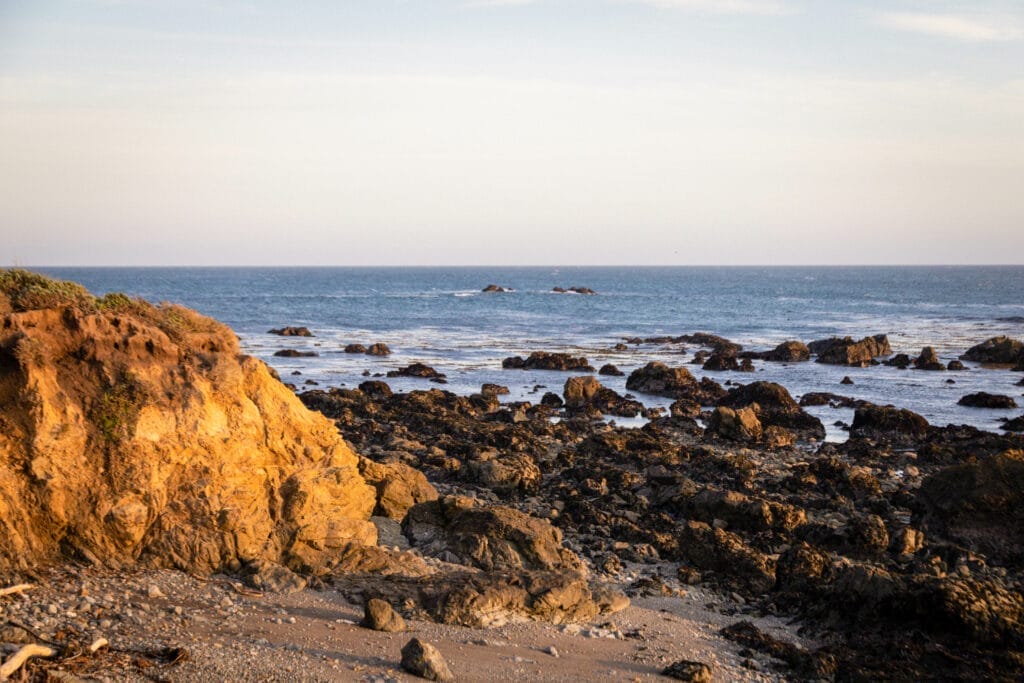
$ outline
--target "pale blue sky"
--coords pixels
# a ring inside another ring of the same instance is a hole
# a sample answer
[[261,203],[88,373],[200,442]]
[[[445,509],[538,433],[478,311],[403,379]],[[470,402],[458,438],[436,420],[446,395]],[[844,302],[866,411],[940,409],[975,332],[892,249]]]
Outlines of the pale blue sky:
[[0,1],[0,264],[572,264],[1024,263],[1024,1],[586,0],[382,0],[331,2],[138,0]]

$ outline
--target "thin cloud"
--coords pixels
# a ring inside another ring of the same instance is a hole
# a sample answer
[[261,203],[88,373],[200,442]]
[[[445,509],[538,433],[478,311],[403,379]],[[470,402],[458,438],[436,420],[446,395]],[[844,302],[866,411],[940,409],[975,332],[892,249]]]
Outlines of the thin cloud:
[[875,15],[875,23],[888,29],[923,34],[966,42],[1004,42],[1024,39],[1024,29],[1019,22],[998,17],[979,17],[954,14],[903,12],[880,12]]
[[719,14],[743,14],[776,15],[794,14],[797,9],[789,3],[776,0],[632,0],[633,2],[663,9]]
[[473,8],[501,7],[510,6],[519,6],[535,4],[538,0],[471,0],[463,5],[464,7]]
[[[792,14],[796,12],[795,6],[781,0],[624,0],[632,4],[644,5],[658,9],[696,12],[710,14],[742,14],[775,15]],[[464,6],[474,8],[517,6],[537,4],[542,0],[469,0]]]

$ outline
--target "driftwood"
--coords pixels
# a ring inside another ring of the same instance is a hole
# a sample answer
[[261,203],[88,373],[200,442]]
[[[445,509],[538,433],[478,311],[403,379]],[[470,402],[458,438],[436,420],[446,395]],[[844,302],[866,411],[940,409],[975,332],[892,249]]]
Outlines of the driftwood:
[[48,646],[36,644],[30,644],[24,646],[6,660],[0,667],[0,681],[6,681],[23,665],[32,657],[52,657],[57,654],[57,650]]
[[214,583],[219,585],[223,585],[231,589],[236,593],[243,596],[252,597],[262,597],[264,592],[248,588],[236,582],[224,579],[205,578],[189,571],[187,575],[196,580],[205,583]]
[[8,595],[20,593],[34,588],[34,584],[26,584],[22,583],[4,588],[0,588],[0,597]]

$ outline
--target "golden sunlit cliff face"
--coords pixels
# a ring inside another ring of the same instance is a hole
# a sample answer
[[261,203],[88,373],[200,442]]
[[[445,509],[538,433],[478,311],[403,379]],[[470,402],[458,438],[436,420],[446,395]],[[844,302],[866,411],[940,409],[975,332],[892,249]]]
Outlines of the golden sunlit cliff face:
[[226,327],[181,306],[155,305],[116,294],[97,299],[80,287],[18,270],[0,271],[0,568],[25,568],[73,556],[110,566],[141,564],[208,572],[258,559],[278,561],[300,570],[315,571],[328,567],[339,549],[351,543],[375,544],[377,532],[368,519],[375,504],[374,490],[359,476],[357,456],[325,417],[307,410],[262,362],[240,353],[236,336]]

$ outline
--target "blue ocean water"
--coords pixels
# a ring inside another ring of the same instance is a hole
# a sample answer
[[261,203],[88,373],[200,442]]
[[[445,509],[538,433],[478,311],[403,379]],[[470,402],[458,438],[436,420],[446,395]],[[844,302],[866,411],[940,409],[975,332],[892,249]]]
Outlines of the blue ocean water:
[[[513,390],[508,400],[537,397],[546,390],[561,391],[565,373],[501,370],[501,359],[535,350],[563,350],[586,355],[595,367],[610,361],[626,372],[651,360],[685,365],[695,349],[647,344],[617,353],[611,347],[625,337],[687,334],[702,331],[725,336],[753,350],[767,349],[786,339],[814,340],[834,335],[888,334],[895,351],[916,355],[924,345],[934,345],[943,361],[952,360],[973,344],[1000,333],[1024,338],[1024,267],[565,267],[475,268],[36,268],[51,275],[81,282],[97,295],[116,290],[151,300],[179,302],[227,323],[238,333],[246,351],[266,360],[287,380],[299,385],[310,379],[322,386],[357,386],[366,371],[377,374],[420,360],[449,375],[448,390],[469,394],[485,382],[501,383]],[[936,373],[877,367],[856,370],[810,363],[787,365],[756,362],[757,373],[706,373],[697,366],[686,365],[695,375],[711,374],[718,382],[779,381],[797,396],[809,391],[828,391],[909,408],[936,424],[963,423],[996,430],[999,419],[1022,412],[963,408],[955,404],[961,395],[981,390],[1021,397],[1020,373],[971,367],[965,372]],[[342,353],[345,343],[385,341],[395,353],[386,359]],[[311,339],[280,338],[266,331],[284,325],[306,325],[317,335]],[[315,358],[287,359],[272,356],[280,348],[308,348],[321,354]],[[815,410],[827,425],[852,419],[852,411],[824,408]],[[396,390],[436,386],[418,378],[388,380]],[[586,286],[599,292],[596,296],[552,293],[552,287]],[[482,293],[481,288],[492,283],[515,289],[506,293]],[[624,378],[601,377],[604,383],[624,393]],[[642,396],[647,405],[666,405],[666,400]],[[837,384],[845,374],[854,380],[852,387]],[[830,426],[830,438],[846,438]]]

